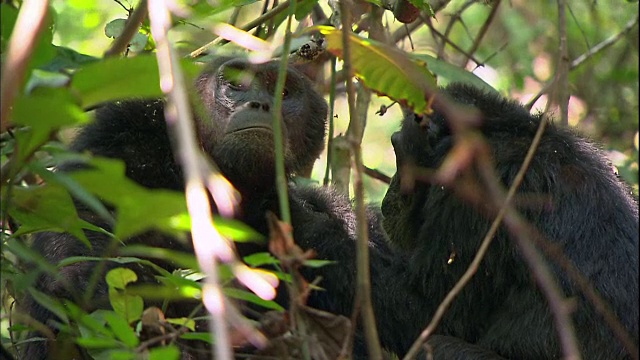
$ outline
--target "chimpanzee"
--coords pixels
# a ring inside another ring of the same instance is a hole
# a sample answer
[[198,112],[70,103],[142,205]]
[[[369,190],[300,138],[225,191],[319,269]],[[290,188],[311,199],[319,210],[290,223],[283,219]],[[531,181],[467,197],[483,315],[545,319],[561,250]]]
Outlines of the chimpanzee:
[[[558,246],[607,303],[634,340],[637,352],[639,312],[639,290],[638,203],[630,189],[619,180],[610,164],[596,147],[567,128],[548,123],[534,158],[519,189],[519,193],[542,200],[543,206],[521,204],[520,211],[549,241]],[[410,193],[401,184],[401,167],[409,164],[430,169],[438,168],[455,141],[444,113],[435,106],[434,112],[426,119],[411,113],[404,118],[401,130],[392,136],[398,168],[382,204],[383,222],[391,243],[405,256],[406,272],[394,280],[394,288],[403,287],[412,289],[421,297],[418,317],[414,309],[405,309],[406,334],[413,334],[431,318],[438,305],[468,267],[493,220],[456,196],[452,190],[441,185],[418,181]],[[561,357],[560,345],[548,304],[533,280],[514,243],[504,228],[495,237],[475,276],[451,305],[437,329],[437,333],[456,337],[513,359],[556,359]],[[543,115],[533,116],[520,104],[466,85],[452,83],[443,93],[457,103],[480,110],[482,121],[480,129],[490,146],[498,175],[506,186],[511,184],[522,163]],[[571,279],[550,260],[564,294],[574,300],[572,317],[582,356],[586,359],[624,359],[630,357],[594,308]],[[389,297],[374,288],[383,284],[373,279],[374,293],[380,295],[382,301]],[[392,348],[400,353],[408,346],[403,342]]]

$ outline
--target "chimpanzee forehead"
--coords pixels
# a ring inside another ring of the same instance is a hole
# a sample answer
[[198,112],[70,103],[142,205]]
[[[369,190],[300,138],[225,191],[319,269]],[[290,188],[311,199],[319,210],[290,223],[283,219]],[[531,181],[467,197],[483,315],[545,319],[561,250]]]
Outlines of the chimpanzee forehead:
[[[280,68],[280,60],[275,60],[264,63],[252,63],[246,59],[237,58],[226,61],[220,67],[221,71],[234,70],[244,73],[244,76],[251,76],[270,83],[274,83],[277,79]],[[298,73],[295,69],[288,67],[287,71],[288,79],[300,77],[304,75]],[[299,75],[297,77],[293,74]]]

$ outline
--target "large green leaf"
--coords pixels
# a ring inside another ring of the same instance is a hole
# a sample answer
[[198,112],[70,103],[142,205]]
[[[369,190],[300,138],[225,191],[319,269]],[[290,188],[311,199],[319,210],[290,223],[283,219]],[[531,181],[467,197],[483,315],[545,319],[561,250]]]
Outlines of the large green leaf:
[[[90,63],[76,72],[71,82],[72,89],[77,92],[85,109],[98,104],[119,99],[136,98],[157,98],[163,95],[159,85],[159,76],[156,58],[152,55],[140,55],[132,58],[109,58],[99,62]],[[181,66],[187,79],[193,79],[199,72],[201,68],[189,60],[181,60]]]
[[461,82],[473,85],[484,90],[497,93],[497,91],[483,80],[474,74],[464,69],[441,60],[426,54],[417,54],[413,53],[408,56],[421,62],[427,63],[429,68],[438,78],[438,84],[441,86],[454,82]]
[[21,225],[19,230],[14,234],[17,236],[37,231],[44,231],[67,232],[73,235],[84,242],[87,246],[91,245],[81,229],[93,226],[78,218],[77,212],[70,196],[66,190],[60,187],[49,184],[44,186],[22,187],[14,187],[11,194],[12,198],[12,206],[9,210],[10,215],[16,219]]
[[48,133],[62,126],[76,125],[88,122],[89,118],[87,114],[79,107],[75,98],[64,88],[38,88],[30,95],[21,96],[15,101],[13,112],[13,120],[16,124],[29,125],[42,131]]
[[[417,113],[421,113],[427,110],[427,101],[425,94],[436,88],[435,76],[424,65],[419,64],[411,59],[402,51],[392,46],[387,45],[349,33],[349,39],[351,54],[351,62],[355,73],[358,77],[368,88],[410,107]],[[326,38],[328,51],[339,57],[343,56],[342,32],[334,28],[325,26],[316,27]]]
[[171,232],[175,232],[171,225],[175,217],[182,217],[187,211],[183,193],[162,189],[152,190],[145,188],[126,177],[123,161],[101,158],[94,158],[90,164],[95,168],[74,172],[71,176],[74,180],[85,188],[116,208],[117,218],[114,234],[122,239],[135,235],[150,229],[157,229]]
[[105,102],[116,99],[143,97],[153,98],[162,96],[162,92],[159,86],[159,73],[156,59],[152,54],[130,58],[111,58],[100,62],[92,63],[78,70],[73,77],[71,84],[73,90],[77,91],[82,101],[82,107],[87,108]]
[[144,307],[143,300],[140,296],[128,294],[126,290],[127,284],[137,281],[138,277],[131,269],[125,268],[115,268],[108,272],[105,279],[109,287],[109,300],[111,305],[115,312],[124,318],[127,324],[140,319]]

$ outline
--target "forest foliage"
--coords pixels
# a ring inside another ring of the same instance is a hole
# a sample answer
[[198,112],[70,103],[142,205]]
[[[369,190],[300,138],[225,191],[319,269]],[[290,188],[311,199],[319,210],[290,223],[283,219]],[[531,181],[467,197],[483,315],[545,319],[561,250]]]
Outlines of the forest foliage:
[[[123,267],[107,274],[111,309],[87,313],[79,306],[36,291],[32,285],[39,272],[57,273],[62,266],[75,262],[105,260],[96,258],[70,258],[59,264],[48,264],[29,248],[30,235],[40,231],[69,232],[90,246],[83,230],[106,231],[78,217],[73,198],[114,224],[113,239],[124,239],[153,228],[185,240],[191,224],[183,193],[146,189],[125,177],[123,162],[70,152],[66,148],[77,129],[91,121],[92,110],[102,104],[120,99],[163,97],[156,53],[157,45],[147,16],[122,53],[110,57],[108,51],[138,4],[127,0],[52,0],[49,4],[46,21],[23,70],[7,67],[7,54],[21,9],[30,1],[3,1],[1,5],[2,100],[10,99],[2,114],[1,153],[2,171],[1,332],[3,348],[16,355],[16,346],[27,341],[28,330],[40,327],[16,309],[15,302],[27,293],[62,319],[61,328],[97,359],[132,359],[144,352],[151,359],[177,359],[177,349],[171,346],[149,348],[139,340],[144,299],[200,298],[202,288],[200,272],[167,273],[149,259],[171,259],[187,269],[199,269],[195,258],[163,249],[140,246],[127,247],[126,256],[106,260],[123,264],[139,262],[154,266],[167,286],[163,288],[139,288],[134,292],[124,291],[137,275]],[[366,124],[361,140],[366,202],[377,204],[385,194],[388,176],[395,172],[395,161],[389,138],[398,128],[402,116],[398,102],[419,112],[428,111],[429,99],[423,95],[431,88],[456,81],[467,82],[518,100],[561,121],[563,109],[550,90],[563,85],[567,91],[567,125],[601,143],[619,173],[638,193],[638,9],[636,1],[615,1],[615,5],[586,1],[530,2],[521,0],[505,1],[435,1],[411,0],[420,15],[407,25],[397,20],[412,13],[403,13],[385,0],[347,1],[350,14],[350,62],[357,80],[359,115]],[[239,54],[255,59],[281,56],[289,3],[251,0],[181,0],[171,22],[170,41],[181,58],[181,67],[188,79],[193,79],[207,60],[223,54]],[[332,103],[330,139],[348,132],[350,116],[344,82],[343,43],[337,1],[297,0],[293,20],[292,51],[320,33],[325,38],[329,60],[325,62],[316,84]],[[329,170],[338,157],[324,152],[306,182],[335,183],[354,194],[350,184],[353,168],[344,173]],[[280,305],[233,286],[234,271],[223,264],[219,271],[225,295],[281,311]],[[253,231],[242,224],[216,216],[215,223],[222,236],[243,242]],[[68,175],[53,171],[58,164],[83,158],[95,167]],[[564,84],[553,82],[561,64],[560,37],[565,36],[569,64]],[[269,254],[257,254],[244,259],[252,268],[278,262]],[[192,318],[166,319],[178,327],[194,330]],[[567,8],[566,29],[558,27],[558,3]],[[209,334],[184,330],[182,337],[212,341]],[[290,280],[290,273],[276,273],[281,280]],[[12,72],[20,75],[13,85],[9,80]],[[25,268],[26,261],[39,265],[34,269]],[[197,56],[193,53],[207,44],[206,50]],[[9,99],[4,91],[15,91],[15,96]],[[308,266],[323,266],[309,261]]]

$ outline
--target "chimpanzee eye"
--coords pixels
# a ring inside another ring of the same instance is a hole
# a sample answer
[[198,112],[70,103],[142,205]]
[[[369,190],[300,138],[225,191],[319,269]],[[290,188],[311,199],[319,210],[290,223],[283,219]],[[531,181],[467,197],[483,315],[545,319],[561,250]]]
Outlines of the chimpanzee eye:
[[244,91],[250,88],[253,75],[250,73],[241,69],[230,67],[225,67],[222,71],[222,77],[224,80],[232,89],[240,91]]

